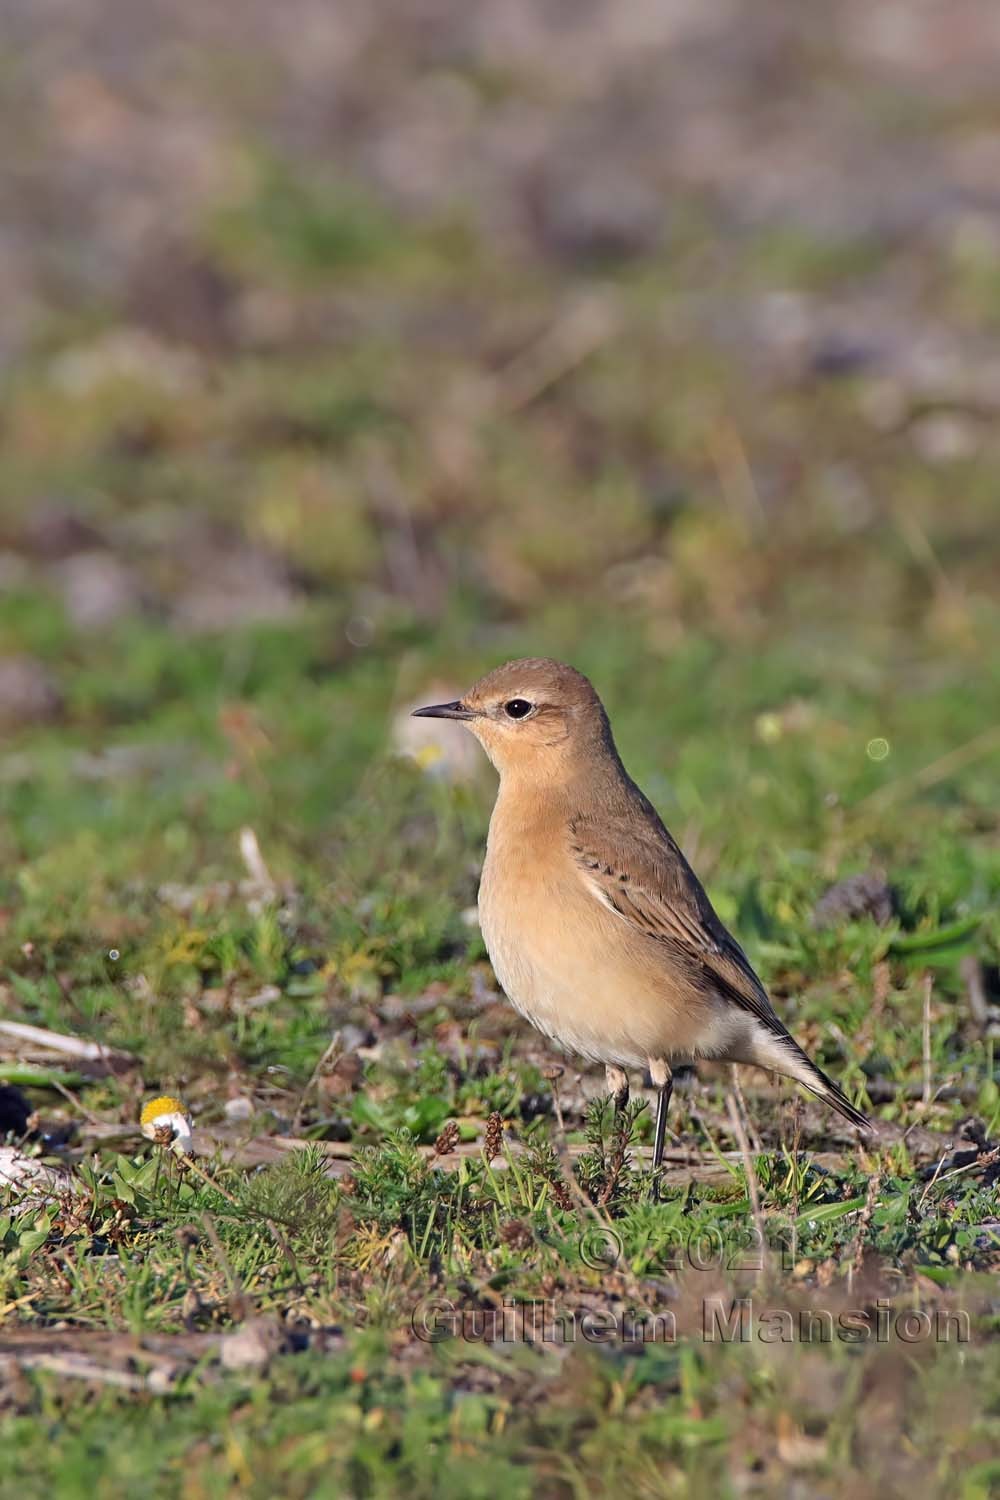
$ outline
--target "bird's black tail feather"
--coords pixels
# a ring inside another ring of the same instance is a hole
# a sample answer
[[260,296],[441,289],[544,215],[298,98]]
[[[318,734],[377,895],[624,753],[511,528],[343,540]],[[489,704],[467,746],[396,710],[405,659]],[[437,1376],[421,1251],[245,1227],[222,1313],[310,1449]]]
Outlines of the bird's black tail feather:
[[793,1074],[809,1091],[835,1109],[854,1126],[867,1134],[873,1134],[872,1123],[847,1097],[842,1088],[825,1074],[792,1039],[788,1038],[794,1049],[796,1062],[800,1065]]

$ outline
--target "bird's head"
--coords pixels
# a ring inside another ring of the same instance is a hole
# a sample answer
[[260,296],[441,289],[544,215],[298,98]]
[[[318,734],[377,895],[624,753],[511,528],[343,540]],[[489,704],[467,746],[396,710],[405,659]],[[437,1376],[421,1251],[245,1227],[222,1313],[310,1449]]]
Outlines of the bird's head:
[[582,752],[592,754],[611,747],[610,729],[601,701],[587,678],[568,665],[549,659],[521,659],[504,664],[479,679],[460,699],[415,710],[415,716],[451,719],[463,722],[474,733],[501,774],[517,771],[550,779],[562,779]]

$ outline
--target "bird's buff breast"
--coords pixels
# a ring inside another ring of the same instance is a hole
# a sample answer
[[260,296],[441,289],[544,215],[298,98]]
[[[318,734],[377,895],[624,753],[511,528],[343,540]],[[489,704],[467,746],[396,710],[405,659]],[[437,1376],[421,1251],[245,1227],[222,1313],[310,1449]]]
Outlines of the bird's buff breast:
[[638,1068],[654,1057],[688,1055],[684,1012],[666,991],[661,976],[648,971],[641,945],[631,946],[617,916],[606,910],[588,890],[563,849],[546,852],[543,840],[526,839],[513,848],[491,830],[479,893],[479,917],[484,940],[499,983],[515,1008],[543,1033],[586,1059]]

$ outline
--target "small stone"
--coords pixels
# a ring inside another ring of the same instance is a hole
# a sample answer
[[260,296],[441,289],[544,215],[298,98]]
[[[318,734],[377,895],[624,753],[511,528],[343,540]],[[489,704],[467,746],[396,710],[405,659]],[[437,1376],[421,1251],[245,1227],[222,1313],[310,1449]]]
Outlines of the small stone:
[[250,1120],[256,1111],[252,1100],[245,1096],[237,1096],[226,1101],[224,1108],[224,1113],[227,1119],[234,1122]]
[[141,606],[140,592],[130,571],[110,551],[91,551],[79,553],[59,563],[53,570],[68,616],[78,628],[83,630],[100,629],[137,612]]
[[664,195],[637,174],[621,156],[596,154],[582,142],[574,142],[548,164],[539,183],[529,193],[540,236],[546,248],[562,258],[575,261],[622,261],[653,252],[661,241],[668,212]]
[[26,1155],[16,1147],[3,1145],[0,1149],[0,1195],[9,1195],[6,1211],[15,1216],[52,1202],[61,1195],[77,1191],[69,1173],[51,1168],[37,1159]]
[[891,920],[895,911],[895,899],[893,889],[881,875],[870,871],[848,877],[830,887],[817,902],[812,913],[812,924],[816,929],[828,928],[869,917],[879,926],[886,926]]
[[[294,617],[303,606],[305,597],[289,566],[278,555],[220,531],[192,529],[173,561],[174,573],[171,612],[177,627],[192,634],[221,632],[260,622],[284,621]],[[171,585],[167,575],[160,581],[165,590]]]
[[47,668],[34,657],[13,655],[0,658],[0,727],[14,729],[23,725],[49,722],[57,716],[62,706],[61,696]]
[[55,561],[68,558],[80,552],[93,550],[101,546],[102,538],[96,528],[80,517],[78,503],[68,499],[64,502],[44,500],[32,509],[25,521],[20,547],[29,555],[42,561]]
[[976,424],[968,418],[956,413],[941,412],[930,414],[912,425],[911,439],[920,457],[929,463],[940,464],[969,459],[979,450],[979,434]]
[[173,1389],[176,1382],[177,1372],[176,1365],[167,1367],[158,1367],[151,1370],[146,1377],[146,1383],[147,1389],[151,1394],[162,1395],[169,1393]]
[[276,1320],[262,1317],[248,1319],[237,1329],[223,1336],[220,1346],[220,1358],[223,1368],[231,1372],[244,1371],[262,1372],[286,1345],[286,1333]]

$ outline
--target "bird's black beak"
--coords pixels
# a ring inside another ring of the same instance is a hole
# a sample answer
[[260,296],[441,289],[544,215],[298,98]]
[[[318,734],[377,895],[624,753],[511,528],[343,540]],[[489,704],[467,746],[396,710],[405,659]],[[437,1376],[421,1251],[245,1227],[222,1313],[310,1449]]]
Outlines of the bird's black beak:
[[451,702],[423,707],[412,711],[412,716],[459,720],[467,720],[475,717],[474,712],[463,705],[459,699]]

